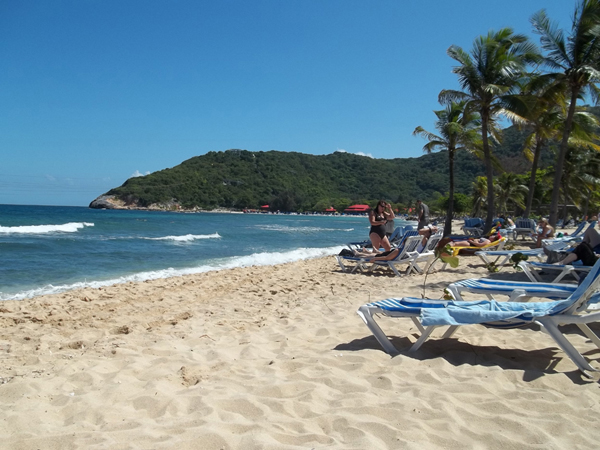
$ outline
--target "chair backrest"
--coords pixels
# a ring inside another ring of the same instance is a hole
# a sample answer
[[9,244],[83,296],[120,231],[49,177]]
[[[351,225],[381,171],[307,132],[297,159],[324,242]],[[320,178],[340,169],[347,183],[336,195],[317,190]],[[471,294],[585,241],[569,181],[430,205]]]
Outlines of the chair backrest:
[[571,300],[572,304],[562,311],[558,311],[554,313],[572,313],[586,310],[591,296],[600,289],[600,260],[599,258],[593,267],[574,292],[565,300]]
[[535,230],[536,226],[536,222],[532,219],[517,219],[516,222],[516,228],[529,228],[533,230]]
[[480,218],[467,218],[469,219],[465,219],[465,224],[464,226],[469,228],[478,227],[483,227],[484,223],[482,219]]
[[584,233],[584,228],[587,232],[587,229],[594,229],[597,223],[597,221],[591,221],[586,229],[587,222],[582,222],[578,227],[571,235],[571,237],[576,237]]
[[401,248],[404,246],[405,242],[409,237],[414,236],[418,236],[418,231],[414,230],[407,230],[403,235],[397,239],[394,243],[397,248]]
[[441,239],[442,239],[443,235],[441,234],[436,234],[432,236],[431,236],[428,241],[422,253],[429,252],[433,252]]
[[389,242],[391,243],[396,240],[401,236],[402,232],[402,227],[396,227],[392,234],[389,237]]
[[394,260],[402,259],[407,253],[415,252],[419,244],[423,240],[419,234],[407,237],[401,250],[398,254]]

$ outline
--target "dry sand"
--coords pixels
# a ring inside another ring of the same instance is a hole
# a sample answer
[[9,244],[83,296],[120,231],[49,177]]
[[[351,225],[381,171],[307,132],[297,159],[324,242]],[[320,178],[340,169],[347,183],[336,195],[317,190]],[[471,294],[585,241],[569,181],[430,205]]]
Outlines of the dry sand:
[[[357,449],[487,448],[529,449],[597,448],[600,441],[600,395],[598,381],[585,379],[552,339],[535,327],[512,330],[492,330],[480,326],[462,327],[452,339],[441,340],[442,329],[415,354],[404,352],[393,358],[385,354],[354,311],[363,303],[392,296],[420,295],[424,276],[393,277],[389,274],[357,275],[341,273],[333,257],[274,266],[237,269],[96,289],[88,289],[20,301],[7,301],[0,303],[0,449],[285,449],[324,448]],[[427,295],[439,299],[444,286],[455,279],[489,275],[476,257],[463,257],[460,268],[434,273],[428,277]],[[380,322],[398,348],[406,349],[418,334],[411,321],[381,318]],[[600,352],[575,329],[568,329],[570,339],[598,367]],[[500,274],[510,276],[515,272],[509,267]]]

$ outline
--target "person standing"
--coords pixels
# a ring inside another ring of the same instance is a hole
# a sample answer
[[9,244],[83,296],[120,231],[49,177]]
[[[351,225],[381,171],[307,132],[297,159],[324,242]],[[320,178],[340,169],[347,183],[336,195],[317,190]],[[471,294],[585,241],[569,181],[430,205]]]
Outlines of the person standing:
[[375,208],[369,211],[369,220],[371,227],[369,235],[373,248],[373,252],[378,252],[380,247],[383,247],[385,251],[389,251],[392,249],[385,231],[385,226],[388,220],[393,220],[395,216],[392,210],[391,205],[381,199],[377,204]]
[[427,205],[423,203],[419,198],[417,201],[417,216],[418,224],[417,228],[418,230],[423,228],[429,224],[429,209]]

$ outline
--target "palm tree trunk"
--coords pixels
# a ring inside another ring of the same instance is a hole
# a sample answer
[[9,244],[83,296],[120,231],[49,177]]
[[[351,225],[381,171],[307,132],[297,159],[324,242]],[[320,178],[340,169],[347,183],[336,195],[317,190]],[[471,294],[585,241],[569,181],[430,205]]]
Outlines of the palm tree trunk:
[[452,233],[452,221],[453,217],[454,195],[454,150],[448,148],[449,162],[449,191],[448,206],[445,225],[444,228],[444,238]]
[[536,146],[535,148],[531,171],[531,175],[529,183],[529,190],[527,198],[526,208],[523,217],[528,219],[531,212],[532,203],[534,196],[536,175],[539,162],[540,154],[541,156],[542,140],[540,139],[536,139]]
[[580,89],[581,88],[572,86],[571,100],[563,134],[559,154],[556,161],[555,168],[555,174],[550,209],[549,221],[551,226],[555,228],[557,220],[560,188],[564,161],[567,150],[568,141],[570,134],[578,96]]
[[484,155],[486,169],[487,185],[488,190],[487,195],[487,214],[484,229],[485,234],[491,230],[494,216],[494,197],[493,174],[493,169],[488,137],[489,111],[483,108],[481,112],[482,122],[482,135]]

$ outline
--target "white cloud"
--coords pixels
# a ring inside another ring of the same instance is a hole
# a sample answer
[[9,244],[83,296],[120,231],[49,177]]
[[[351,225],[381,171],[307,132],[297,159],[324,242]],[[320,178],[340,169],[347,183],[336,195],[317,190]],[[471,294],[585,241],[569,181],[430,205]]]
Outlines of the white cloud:
[[368,157],[374,159],[374,157],[373,155],[369,153],[359,152],[354,153],[346,151],[345,149],[337,149],[336,152],[344,153],[348,153],[355,154],[355,155]]
[[52,176],[47,174],[46,176],[47,180],[52,181],[50,182],[55,182],[57,181],[55,177]]
[[141,177],[150,174],[149,170],[144,173],[142,173],[137,170],[130,176],[130,178],[139,177]]

